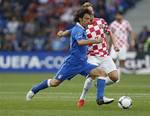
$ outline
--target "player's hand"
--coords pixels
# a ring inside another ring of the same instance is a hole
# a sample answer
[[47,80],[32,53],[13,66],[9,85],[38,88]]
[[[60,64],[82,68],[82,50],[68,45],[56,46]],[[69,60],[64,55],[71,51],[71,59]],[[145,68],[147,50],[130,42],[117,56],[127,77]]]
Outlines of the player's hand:
[[103,39],[99,36],[96,36],[97,43],[102,43]]
[[63,31],[59,31],[57,34],[58,37],[62,37],[63,35]]
[[121,51],[120,50],[117,46],[114,46],[114,50],[117,52]]

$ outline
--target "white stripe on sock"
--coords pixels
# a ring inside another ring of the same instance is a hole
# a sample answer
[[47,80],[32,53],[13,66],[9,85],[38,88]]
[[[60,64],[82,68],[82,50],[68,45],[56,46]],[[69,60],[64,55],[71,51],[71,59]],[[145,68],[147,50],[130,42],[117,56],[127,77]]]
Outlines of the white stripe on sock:
[[49,87],[51,86],[50,81],[53,79],[48,79],[47,84]]

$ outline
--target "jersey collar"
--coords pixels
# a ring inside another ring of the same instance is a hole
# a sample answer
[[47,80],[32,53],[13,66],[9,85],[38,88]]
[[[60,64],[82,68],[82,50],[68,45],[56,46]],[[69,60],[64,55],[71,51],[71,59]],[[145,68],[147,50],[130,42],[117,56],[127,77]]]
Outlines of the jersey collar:
[[76,25],[77,25],[83,29],[85,30],[85,28],[81,25],[79,25],[81,24],[77,22]]

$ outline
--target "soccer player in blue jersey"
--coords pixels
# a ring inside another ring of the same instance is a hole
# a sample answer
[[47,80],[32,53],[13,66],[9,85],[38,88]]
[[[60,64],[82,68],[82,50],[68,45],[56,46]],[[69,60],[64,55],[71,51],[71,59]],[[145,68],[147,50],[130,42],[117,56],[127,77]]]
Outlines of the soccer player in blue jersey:
[[95,79],[96,77],[99,78],[98,84],[100,85],[97,89],[97,96],[96,100],[100,103],[98,104],[103,104],[112,102],[111,100],[106,101],[103,99],[104,95],[105,81],[105,79],[104,79],[106,75],[104,71],[95,65],[89,64],[87,61],[87,49],[89,44],[96,44],[101,43],[102,39],[98,37],[96,38],[98,39],[92,39],[88,40],[86,37],[86,33],[85,29],[86,29],[91,20],[91,15],[92,15],[90,11],[86,9],[81,9],[76,13],[75,18],[76,25],[73,28],[71,34],[70,50],[69,53],[68,57],[67,57],[62,65],[56,75],[53,79],[47,79],[40,83],[35,86],[27,93],[26,98],[27,101],[30,101],[33,97],[35,95],[41,90],[45,89],[49,87],[55,87],[59,85],[65,80],[71,79],[78,74],[80,74],[86,77],[90,74],[91,78]]

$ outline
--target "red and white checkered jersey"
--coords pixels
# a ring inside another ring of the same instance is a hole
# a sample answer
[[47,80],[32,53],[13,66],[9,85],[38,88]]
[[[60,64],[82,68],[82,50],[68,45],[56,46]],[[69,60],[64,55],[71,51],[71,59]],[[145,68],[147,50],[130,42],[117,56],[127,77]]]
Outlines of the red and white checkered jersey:
[[98,36],[99,36],[103,39],[102,43],[98,44],[89,45],[88,51],[88,55],[93,56],[98,56],[103,57],[108,56],[109,52],[108,54],[108,46],[106,37],[107,36],[105,35],[110,33],[110,29],[109,29],[108,25],[104,19],[100,18],[94,18],[91,24],[89,26],[88,24],[88,29],[86,31],[88,39],[95,39],[97,35]]
[[110,24],[110,28],[113,34],[115,35],[116,39],[116,43],[120,49],[121,48],[122,48],[124,45],[127,49],[129,45],[128,44],[128,40],[129,34],[132,30],[132,28],[130,24],[127,20],[122,20],[122,22],[120,23],[116,21],[114,21]]

